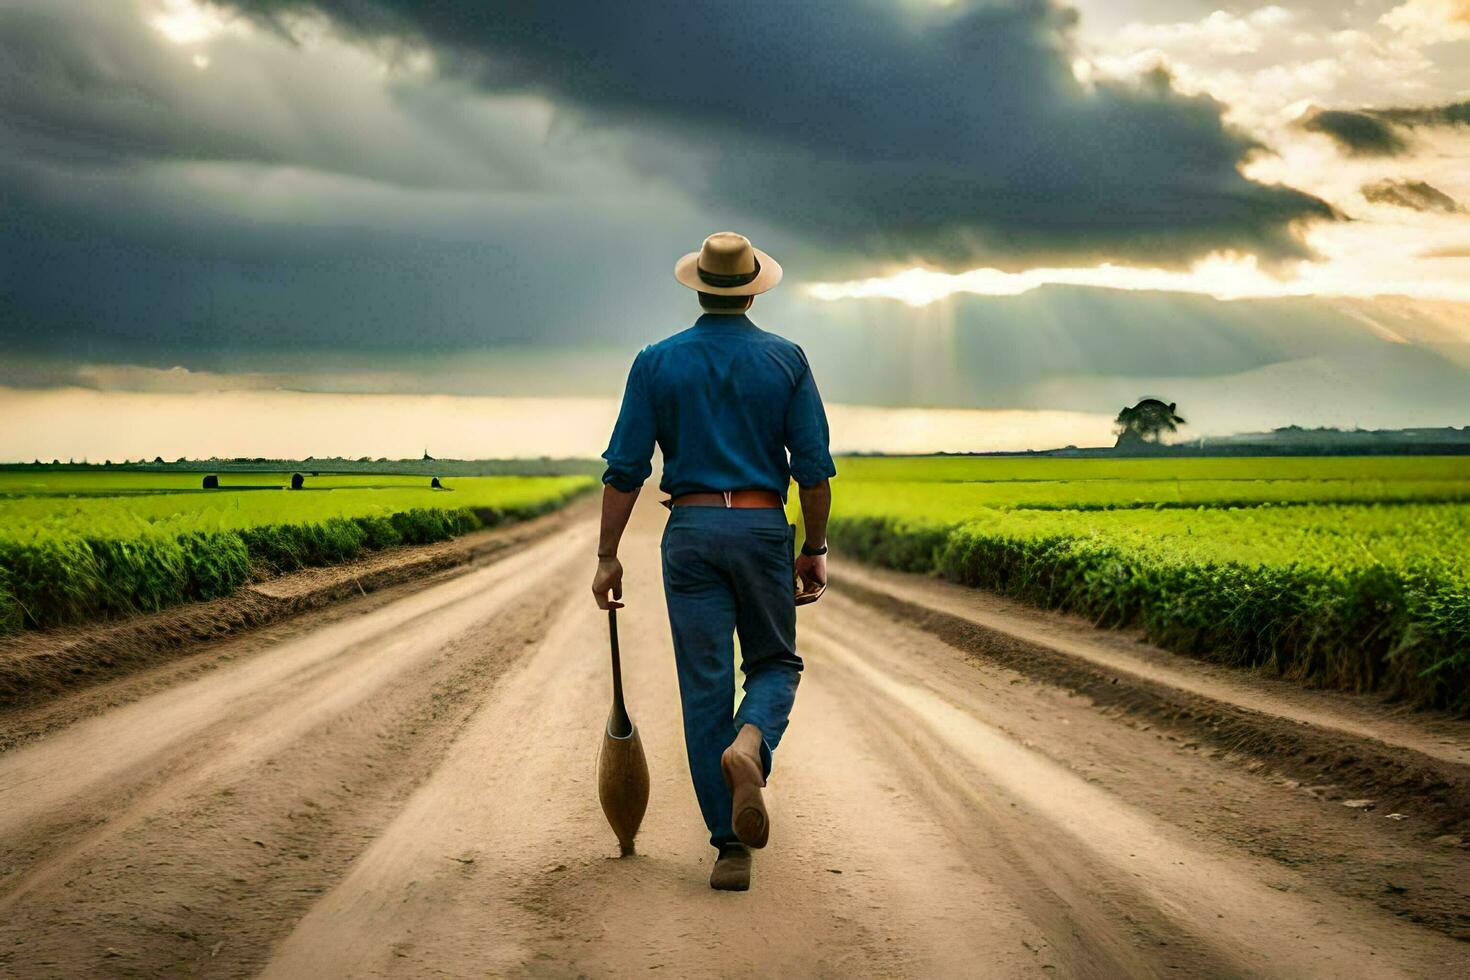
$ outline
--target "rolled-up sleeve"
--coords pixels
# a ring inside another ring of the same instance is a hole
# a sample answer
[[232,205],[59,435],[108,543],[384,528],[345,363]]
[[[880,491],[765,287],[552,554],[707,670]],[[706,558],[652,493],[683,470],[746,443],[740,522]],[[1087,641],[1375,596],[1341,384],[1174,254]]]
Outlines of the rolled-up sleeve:
[[797,380],[787,412],[785,427],[785,442],[790,455],[790,466],[792,477],[800,487],[812,487],[837,474],[829,448],[829,429],[824,407],[810,368],[803,355],[801,373]]
[[603,458],[607,464],[602,481],[622,492],[630,492],[640,487],[652,472],[651,460],[657,435],[655,412],[646,379],[647,367],[646,349],[636,357],[629,373],[619,416]]

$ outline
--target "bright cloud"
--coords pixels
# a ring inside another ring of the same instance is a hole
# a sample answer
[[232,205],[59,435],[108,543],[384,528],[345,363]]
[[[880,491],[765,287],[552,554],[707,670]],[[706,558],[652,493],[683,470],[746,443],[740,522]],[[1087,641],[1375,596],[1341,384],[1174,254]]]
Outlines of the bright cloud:
[[[1171,290],[1229,299],[1313,295],[1325,297],[1397,296],[1462,301],[1470,290],[1470,263],[1451,260],[1423,261],[1425,253],[1443,254],[1470,233],[1470,222],[1455,202],[1466,200],[1470,140],[1452,127],[1415,129],[1411,144],[1396,156],[1351,157],[1342,146],[1302,126],[1302,120],[1329,109],[1346,118],[1365,107],[1439,105],[1462,100],[1470,75],[1441,42],[1470,37],[1470,0],[1405,0],[1386,13],[1335,8],[1264,6],[1248,12],[1217,11],[1196,21],[1128,24],[1103,33],[1082,35],[1087,78],[1137,78],[1162,68],[1179,91],[1212,97],[1225,106],[1225,118],[1269,148],[1244,165],[1253,180],[1299,187],[1329,202],[1350,220],[1313,230],[1308,238],[1317,255],[1309,262],[1266,270],[1247,258],[1211,258],[1184,271],[1153,268],[1148,264],[1050,267],[1008,273],[984,268],[948,278],[917,269],[869,280],[823,284],[819,296],[876,295],[922,304],[955,292],[1017,294],[1045,284],[1093,285],[1122,290]],[[1434,194],[1405,195],[1405,188],[1433,188]]]
[[1430,44],[1465,40],[1470,39],[1470,0],[1409,0],[1383,15],[1380,22],[1416,44]]
[[247,29],[242,19],[220,8],[194,0],[155,0],[149,5],[151,12],[147,18],[148,23],[169,41],[180,46],[206,42],[228,31],[243,31]]
[[1299,114],[1307,103],[1330,105],[1339,102],[1403,102],[1434,98],[1432,80],[1437,67],[1418,41],[1373,22],[1346,27],[1309,22],[1306,15],[1271,6],[1240,15],[1218,11],[1199,21],[1157,24],[1131,23],[1112,33],[1085,38],[1090,56],[1089,77],[1134,78],[1162,67],[1182,92],[1209,95],[1224,104],[1228,120],[1259,135],[1268,146],[1277,146],[1280,125]]
[[1212,51],[1229,54],[1240,54],[1260,50],[1268,31],[1281,30],[1293,21],[1294,15],[1287,9],[1275,5],[1262,8],[1241,16],[1220,9],[1197,21],[1160,24],[1137,23],[1127,25],[1117,34],[1120,44],[1135,48],[1188,46],[1195,47],[1202,46]]

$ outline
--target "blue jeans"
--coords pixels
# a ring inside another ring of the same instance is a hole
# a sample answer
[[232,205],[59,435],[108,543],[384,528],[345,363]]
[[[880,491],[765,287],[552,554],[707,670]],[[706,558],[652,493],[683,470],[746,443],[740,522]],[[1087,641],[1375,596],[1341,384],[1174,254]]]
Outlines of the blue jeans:
[[[699,806],[715,846],[737,840],[731,825],[731,796],[720,767],[721,754],[744,724],[754,724],[762,735],[762,767],[769,776],[772,754],[786,728],[803,664],[795,649],[794,562],[794,531],[779,508],[732,509],[720,507],[686,506],[673,508],[662,541],[663,574],[680,688],[687,755]],[[734,710],[734,634],[739,634],[745,692],[738,710]]]

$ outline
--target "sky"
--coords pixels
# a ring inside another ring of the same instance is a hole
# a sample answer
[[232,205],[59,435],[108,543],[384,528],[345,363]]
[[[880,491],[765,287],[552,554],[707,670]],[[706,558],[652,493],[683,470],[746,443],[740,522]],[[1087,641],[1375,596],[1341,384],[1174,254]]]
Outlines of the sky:
[[834,445],[845,450],[980,450],[1104,444],[1117,409],[1145,395],[1178,402],[1188,438],[1292,424],[1376,427],[1470,425],[1470,0],[1369,0],[1268,4],[1149,0],[804,0],[743,18],[708,0],[617,5],[443,0],[0,0],[0,459],[221,455],[553,455],[598,453],[635,350],[692,323],[695,298],[672,279],[673,262],[714,230],[739,230],[782,261],[787,278],[751,310],[754,321],[803,345],[833,413]]

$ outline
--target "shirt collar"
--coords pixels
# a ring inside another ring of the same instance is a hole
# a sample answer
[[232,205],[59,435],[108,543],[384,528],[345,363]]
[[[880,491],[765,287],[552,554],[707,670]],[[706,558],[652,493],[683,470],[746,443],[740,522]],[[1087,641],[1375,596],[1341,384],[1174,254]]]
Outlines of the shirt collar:
[[743,328],[755,326],[744,312],[736,314],[721,314],[703,313],[696,322],[695,326],[701,328],[708,328],[712,327],[719,328],[726,327]]

